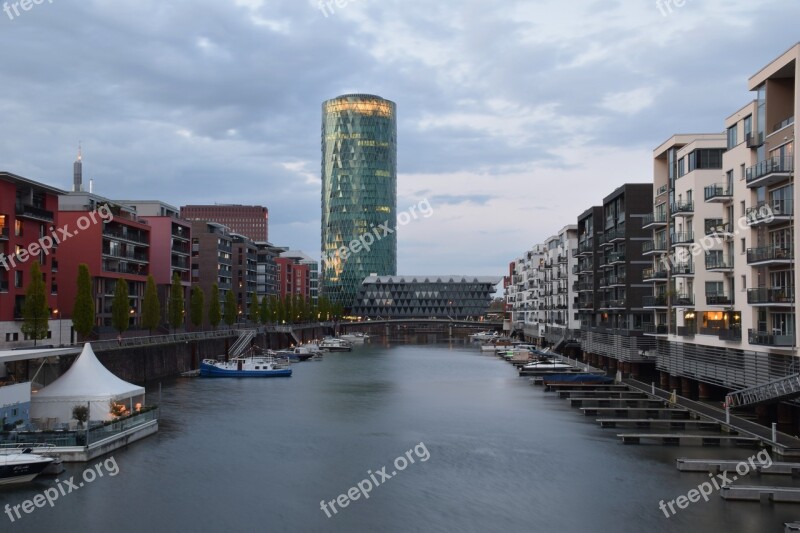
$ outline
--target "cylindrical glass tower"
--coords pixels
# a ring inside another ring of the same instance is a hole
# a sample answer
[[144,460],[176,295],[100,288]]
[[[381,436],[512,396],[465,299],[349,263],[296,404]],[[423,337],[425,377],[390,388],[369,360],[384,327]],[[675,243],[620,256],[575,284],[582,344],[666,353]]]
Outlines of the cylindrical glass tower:
[[394,102],[373,95],[361,94],[349,94],[326,101],[322,104],[321,279],[321,294],[348,310],[352,307],[357,292],[364,279],[371,274],[384,275],[396,275],[396,109]]

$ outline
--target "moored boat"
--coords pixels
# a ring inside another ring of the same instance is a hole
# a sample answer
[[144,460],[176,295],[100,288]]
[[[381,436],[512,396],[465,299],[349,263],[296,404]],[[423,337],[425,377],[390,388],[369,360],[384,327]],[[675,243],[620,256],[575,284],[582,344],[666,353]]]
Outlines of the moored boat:
[[33,453],[31,448],[27,448],[22,450],[4,450],[0,451],[0,485],[8,484],[25,483],[31,481],[39,475],[55,461],[55,458]]
[[599,384],[613,383],[613,379],[602,374],[597,374],[582,372],[575,372],[573,373],[559,373],[547,374],[543,376],[543,383],[546,385],[561,383]]
[[369,335],[359,332],[349,334],[340,334],[339,338],[348,342],[352,344],[362,344],[369,340]]
[[344,339],[338,338],[330,337],[323,339],[319,346],[320,350],[326,350],[332,352],[341,352],[348,351],[348,352],[352,350],[352,345]]
[[202,361],[200,369],[200,375],[208,377],[288,377],[292,375],[292,369],[286,365],[277,361],[273,356],[249,356],[234,358],[228,361],[221,361],[214,359],[206,359]]

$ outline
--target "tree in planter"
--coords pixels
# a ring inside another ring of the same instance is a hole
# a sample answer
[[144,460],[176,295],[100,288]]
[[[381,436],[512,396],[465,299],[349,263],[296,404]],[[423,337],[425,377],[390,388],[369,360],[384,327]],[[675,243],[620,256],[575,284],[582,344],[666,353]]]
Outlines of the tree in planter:
[[221,320],[221,313],[219,297],[219,292],[218,283],[213,283],[212,288],[209,305],[208,314],[209,323],[214,329],[218,326]]
[[170,324],[174,330],[182,326],[184,322],[185,304],[183,287],[180,278],[176,272],[172,279],[170,294],[168,314]]
[[22,309],[23,324],[22,325],[22,332],[34,340],[34,347],[38,339],[39,340],[46,338],[49,330],[49,317],[50,313],[47,300],[46,287],[38,260],[34,261],[31,266],[30,271],[30,281],[25,293],[25,298]]
[[200,327],[203,321],[204,299],[204,293],[202,289],[199,285],[196,285],[192,288],[190,302],[190,319],[194,327]]
[[260,322],[263,324],[268,324],[270,321],[270,316],[269,299],[267,295],[264,295],[261,300],[259,314]]
[[152,275],[148,275],[143,305],[142,318],[142,326],[150,331],[151,336],[154,329],[158,328],[161,322],[161,307],[155,282]]
[[112,326],[121,334],[129,329],[131,312],[129,294],[129,289],[127,281],[121,278],[117,280],[114,295],[112,302]]
[[72,313],[72,320],[74,329],[82,339],[86,339],[91,333],[94,326],[95,318],[95,309],[91,287],[91,280],[87,264],[80,264],[78,269],[77,288],[77,293]]
[[78,428],[83,428],[84,423],[86,422],[89,416],[89,411],[88,406],[84,405],[74,405],[72,412],[72,416],[78,423]]
[[236,322],[237,316],[237,307],[234,292],[231,290],[227,292],[224,310],[224,322],[230,327]]

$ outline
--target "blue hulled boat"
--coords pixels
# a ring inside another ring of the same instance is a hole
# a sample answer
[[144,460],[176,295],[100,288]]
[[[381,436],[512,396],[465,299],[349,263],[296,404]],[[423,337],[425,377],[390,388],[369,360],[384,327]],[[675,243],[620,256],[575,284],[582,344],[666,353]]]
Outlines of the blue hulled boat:
[[574,372],[570,373],[557,373],[547,374],[543,376],[543,381],[545,385],[560,383],[593,384],[602,384],[613,383],[613,379],[601,374],[596,374],[581,372]]
[[248,357],[240,357],[234,358],[228,361],[220,361],[213,359],[206,359],[202,361],[200,369],[200,375],[208,377],[290,377],[292,374],[292,370],[288,365],[280,363],[270,356],[250,356]]

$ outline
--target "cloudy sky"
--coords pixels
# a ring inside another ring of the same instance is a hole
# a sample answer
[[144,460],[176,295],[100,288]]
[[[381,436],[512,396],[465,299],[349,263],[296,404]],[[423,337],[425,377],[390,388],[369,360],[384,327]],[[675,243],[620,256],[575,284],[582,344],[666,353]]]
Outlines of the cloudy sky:
[[85,179],[94,178],[95,192],[113,198],[151,198],[173,203],[258,203],[270,208],[270,241],[319,256],[321,101],[348,92],[374,93],[398,103],[398,212],[426,198],[435,211],[430,218],[415,220],[399,229],[398,273],[502,274],[511,260],[561,228],[622,183],[651,180],[651,150],[675,132],[721,132],[724,118],[752,99],[745,80],[800,39],[800,3],[786,0],[687,0],[681,8],[651,1],[381,0],[339,0],[322,9],[318,0],[46,0],[26,11],[0,13],[1,142],[0,169],[68,189],[77,145],[82,140]]

